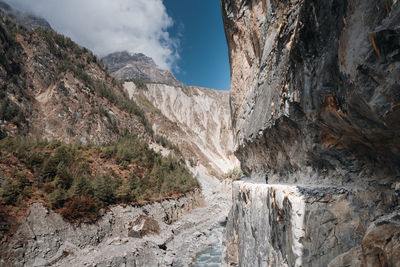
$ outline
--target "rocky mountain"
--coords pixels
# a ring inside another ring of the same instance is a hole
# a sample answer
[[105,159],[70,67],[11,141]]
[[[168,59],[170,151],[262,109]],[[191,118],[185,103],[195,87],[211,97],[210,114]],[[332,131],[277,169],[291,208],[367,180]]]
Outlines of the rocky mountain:
[[5,2],[0,0],[0,10],[2,11],[8,16],[13,19],[19,24],[27,28],[28,29],[33,30],[39,27],[45,29],[52,30],[52,29],[49,23],[44,19],[36,16],[32,14],[28,14],[24,12],[22,12],[18,10],[13,9],[10,5]]
[[14,136],[18,135],[61,140],[68,142],[94,143],[98,144],[114,140],[119,132],[127,131],[143,135],[152,130],[149,126],[145,126],[144,116],[134,102],[128,100],[120,83],[108,75],[101,63],[90,51],[75,44],[71,40],[52,31],[39,28],[32,32],[14,24],[8,17],[1,15],[0,30],[2,50],[0,68],[1,103],[2,111],[0,125],[2,131]]
[[[53,238],[61,229],[57,226],[74,228],[76,224],[83,224],[83,231],[94,228],[87,238],[102,241],[105,235],[94,236],[100,230],[94,223],[99,221],[111,205],[139,205],[176,200],[165,212],[171,212],[167,219],[157,217],[166,224],[186,207],[194,204],[199,198],[191,198],[189,194],[197,192],[200,184],[187,167],[179,150],[165,149],[164,155],[150,148],[150,144],[156,143],[154,132],[143,111],[128,95],[120,82],[108,74],[99,59],[85,48],[79,46],[66,37],[47,29],[37,28],[33,31],[17,24],[10,18],[0,11],[0,117],[0,266],[41,265],[52,265],[66,256],[62,246],[75,232],[71,231]],[[36,214],[35,203],[39,203],[40,209],[51,213],[56,219],[57,229],[51,228],[49,235],[55,243],[53,252],[48,254],[40,244],[39,232],[43,230],[43,237],[47,239],[46,230],[40,226],[45,218],[40,214]],[[32,213],[42,219],[34,222],[35,238],[28,241],[25,229],[30,225],[28,215]],[[141,220],[155,222],[146,216]],[[86,240],[82,241],[87,245],[94,244]],[[132,240],[134,244],[145,244]],[[166,137],[162,141],[170,143]]]
[[131,54],[126,51],[121,52],[116,52],[106,56],[102,58],[104,64],[112,76],[124,80],[128,80],[139,79],[148,82],[161,83],[178,86],[182,85],[182,83],[176,79],[174,75],[170,71],[162,69],[158,66],[156,64],[152,58],[148,57],[141,53]]
[[232,151],[233,145],[233,140],[229,100],[229,91],[221,91],[198,87],[175,86],[162,84],[148,84],[143,87],[138,87],[132,82],[126,82],[124,86],[130,95],[146,113],[153,126],[154,131],[158,134],[166,137],[174,143],[179,145],[180,149],[186,158],[191,160],[190,164],[203,166],[211,173],[220,175],[228,173],[238,167],[238,162]]
[[[399,116],[400,38],[400,3],[395,1],[265,1],[221,0],[222,8],[231,66],[232,84],[233,127],[236,144],[235,152],[245,173],[254,181],[261,182],[265,185],[239,182],[233,185],[233,206],[228,223],[225,244],[225,263],[247,266],[396,266],[400,264],[399,178],[400,154]],[[269,186],[265,184],[265,175],[269,176]]]
[[198,254],[220,240],[222,226],[228,211],[230,192],[230,180],[222,182],[214,176],[221,175],[238,165],[231,150],[233,144],[228,93],[202,88],[143,83],[139,78],[125,84],[109,75],[99,60],[88,50],[74,43],[68,38],[49,30],[38,28],[32,31],[14,23],[14,21],[0,12],[0,146],[0,266],[82,266],[87,264],[121,266],[187,266],[193,263]]

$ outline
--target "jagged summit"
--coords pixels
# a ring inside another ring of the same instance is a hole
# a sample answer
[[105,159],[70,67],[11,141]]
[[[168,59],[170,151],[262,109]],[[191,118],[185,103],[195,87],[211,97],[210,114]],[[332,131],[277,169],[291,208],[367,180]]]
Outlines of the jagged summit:
[[175,76],[170,71],[162,69],[155,63],[153,59],[141,53],[134,53],[132,54],[126,51],[121,51],[110,54],[102,58],[103,63],[108,69],[111,75],[117,78],[125,80],[136,79],[140,79],[149,82],[162,83],[179,86],[183,84],[175,78]]
[[30,14],[13,9],[10,5],[0,0],[0,10],[2,11],[11,18],[13,19],[19,24],[27,28],[28,29],[33,30],[39,27],[42,28],[52,30],[52,28],[48,21],[42,18],[36,16],[32,14]]

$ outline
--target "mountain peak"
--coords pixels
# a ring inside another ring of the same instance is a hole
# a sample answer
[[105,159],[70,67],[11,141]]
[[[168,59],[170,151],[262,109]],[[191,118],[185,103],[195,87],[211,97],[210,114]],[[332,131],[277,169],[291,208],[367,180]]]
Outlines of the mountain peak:
[[117,78],[125,80],[136,79],[140,79],[148,82],[161,83],[178,86],[183,85],[181,82],[176,79],[172,72],[168,70],[162,69],[158,66],[152,58],[147,56],[142,53],[130,53],[127,51],[118,51],[110,54],[102,58],[103,63],[108,69],[111,75]]
[[42,28],[52,30],[52,28],[49,23],[49,22],[44,19],[40,17],[35,16],[35,15],[23,12],[13,9],[10,5],[5,2],[1,0],[0,1],[0,11],[2,11],[8,16],[14,20],[19,24],[23,26],[28,29],[33,30],[39,27]]

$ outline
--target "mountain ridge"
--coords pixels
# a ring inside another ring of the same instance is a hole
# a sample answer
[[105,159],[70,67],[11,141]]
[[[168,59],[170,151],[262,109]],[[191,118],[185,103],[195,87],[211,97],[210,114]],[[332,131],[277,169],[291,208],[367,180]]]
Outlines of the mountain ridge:
[[53,30],[49,22],[43,18],[28,13],[22,12],[13,8],[7,3],[1,0],[0,1],[0,10],[1,10],[11,18],[15,20],[18,24],[20,24],[28,29],[33,30],[39,27],[43,28],[44,29]]
[[173,73],[168,70],[161,69],[154,61],[153,59],[141,53],[130,53],[126,51],[121,51],[112,53],[102,58],[102,61],[112,76],[122,80],[132,80],[137,79],[142,80],[145,82],[161,83],[179,86],[183,85],[182,82],[178,81],[173,74]]

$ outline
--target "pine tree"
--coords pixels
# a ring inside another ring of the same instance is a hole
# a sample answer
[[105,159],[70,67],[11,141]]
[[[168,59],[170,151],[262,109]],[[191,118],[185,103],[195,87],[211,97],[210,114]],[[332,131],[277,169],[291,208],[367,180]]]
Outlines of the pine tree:
[[17,184],[13,181],[11,179],[7,179],[3,184],[1,188],[0,195],[0,199],[6,203],[12,205],[16,203],[19,197],[20,191]]
[[109,176],[107,175],[103,175],[100,177],[96,178],[93,185],[94,191],[94,196],[99,200],[106,203],[110,203],[114,200],[113,184]]
[[124,180],[117,190],[116,193],[116,197],[122,201],[130,201],[131,197],[131,188],[129,182],[126,180]]
[[90,182],[86,176],[79,176],[77,177],[76,177],[69,191],[69,194],[72,196],[81,196],[85,195],[88,196],[92,196],[93,194],[93,188]]

